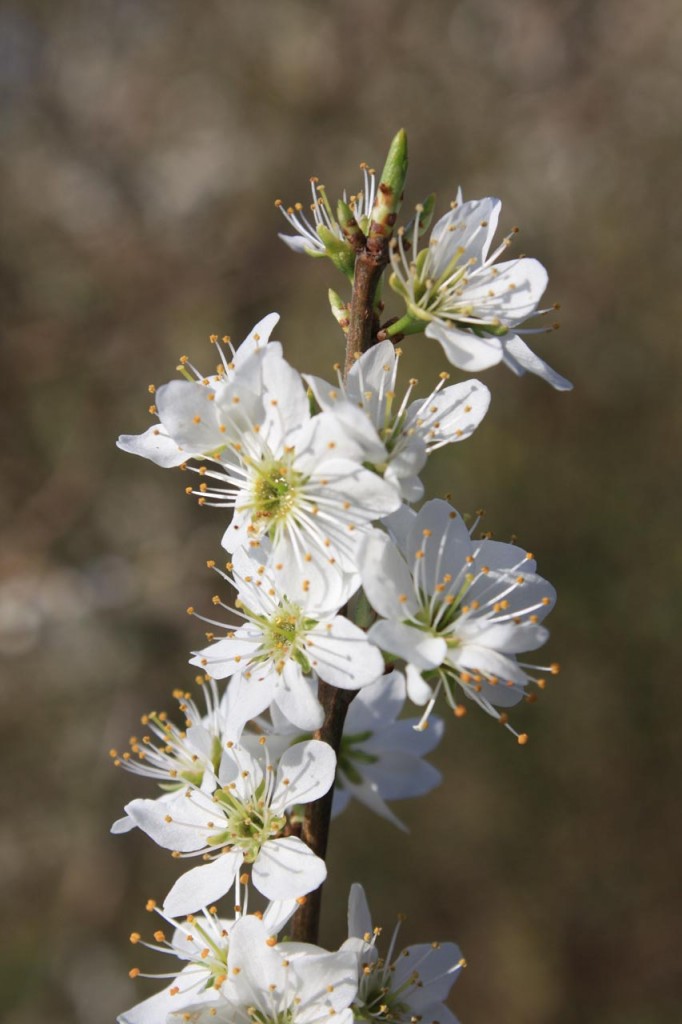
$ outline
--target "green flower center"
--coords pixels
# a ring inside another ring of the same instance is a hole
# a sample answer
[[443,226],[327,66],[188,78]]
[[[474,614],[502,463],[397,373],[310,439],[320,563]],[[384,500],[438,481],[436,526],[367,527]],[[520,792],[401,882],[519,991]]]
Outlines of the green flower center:
[[234,784],[223,787],[214,797],[226,816],[226,827],[206,840],[208,845],[237,847],[243,851],[245,863],[252,863],[257,857],[264,843],[280,835],[286,824],[285,816],[274,814],[264,801],[265,782],[261,782],[252,800],[242,803],[233,792]]
[[254,518],[275,525],[288,517],[295,508],[300,494],[300,489],[304,479],[302,474],[293,470],[289,460],[285,458],[276,460],[264,458],[254,466],[255,476],[252,486],[251,502]]
[[248,1007],[246,1012],[251,1020],[256,1024],[292,1024],[295,1015],[291,1009],[285,1009],[273,1015],[268,1015],[254,1007]]
[[[397,1024],[397,1022],[407,1022],[414,1018],[414,1011],[400,998],[403,991],[393,991],[385,983],[387,975],[380,960],[376,966],[379,970],[366,976],[360,988],[360,994],[363,1004],[354,1006],[354,1013],[356,1020],[373,1021],[384,1021],[388,1024]],[[411,980],[402,986],[403,990],[411,987]]]

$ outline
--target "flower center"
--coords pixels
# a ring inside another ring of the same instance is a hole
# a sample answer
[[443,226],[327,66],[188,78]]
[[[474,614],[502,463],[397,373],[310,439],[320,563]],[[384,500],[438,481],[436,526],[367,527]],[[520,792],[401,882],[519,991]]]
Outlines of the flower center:
[[251,1020],[256,1024],[292,1024],[294,1017],[293,1009],[286,1009],[272,1014],[268,1014],[254,1007],[248,1007],[246,1012]]
[[294,470],[286,459],[272,460],[264,459],[254,467],[255,477],[252,487],[251,503],[255,519],[259,519],[273,525],[287,518],[296,506],[304,476]]
[[[382,969],[383,965],[381,961],[374,967],[380,968],[365,976],[360,988],[360,995],[364,1005],[354,1008],[356,1019],[371,1021],[383,1021],[391,1023],[414,1020],[414,1013],[406,1002],[401,999],[402,990],[394,991],[385,983],[388,972]],[[405,989],[411,987],[411,981],[401,987]]]
[[236,797],[229,786],[217,791],[216,800],[225,812],[226,828],[208,839],[209,846],[235,846],[243,851],[245,861],[250,864],[256,859],[264,843],[280,834],[286,825],[286,819],[282,816],[273,814],[263,798],[265,783],[261,783],[252,800],[243,803]]

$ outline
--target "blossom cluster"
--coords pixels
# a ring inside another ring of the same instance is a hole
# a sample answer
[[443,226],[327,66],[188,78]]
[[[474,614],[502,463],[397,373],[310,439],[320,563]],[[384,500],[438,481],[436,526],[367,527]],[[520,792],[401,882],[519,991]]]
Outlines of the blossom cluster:
[[[405,303],[405,314],[386,323],[332,382],[295,370],[272,335],[279,317],[266,315],[238,347],[212,336],[219,363],[206,375],[182,357],[180,378],[153,390],[155,423],[144,433],[119,437],[120,449],[193,475],[186,491],[200,503],[226,510],[221,559],[208,563],[218,579],[212,609],[187,610],[210,628],[190,658],[200,696],[175,691],[184,721],[178,727],[165,712],[150,712],[126,752],[111,751],[114,763],[155,781],[161,791],[129,802],[112,832],[139,829],[178,860],[191,859],[156,910],[173,931],[169,941],[161,928],[150,945],[181,961],[171,984],[118,1018],[125,1024],[154,1024],[168,1020],[309,1024],[341,1014],[341,1021],[455,1021],[443,1002],[464,961],[454,944],[409,947],[394,959],[395,938],[382,958],[362,887],[351,888],[348,940],[334,953],[307,942],[277,940],[297,911],[326,879],[327,867],[305,827],[310,807],[331,796],[332,817],[356,800],[399,828],[405,827],[389,803],[429,792],[441,777],[425,758],[444,736],[444,720],[431,712],[438,702],[459,717],[475,705],[513,731],[507,710],[542,687],[556,665],[534,666],[518,658],[546,643],[544,619],[554,604],[555,590],[539,575],[532,553],[479,532],[479,522],[443,499],[424,500],[422,473],[433,451],[471,438],[488,412],[491,392],[476,378],[455,382],[443,371],[427,394],[418,396],[418,380],[399,385],[400,339],[419,332],[439,342],[452,366],[480,371],[502,360],[517,373],[531,371],[561,390],[571,386],[528,349],[519,332],[537,309],[547,278],[537,260],[496,261],[509,242],[489,252],[500,209],[498,200],[458,201],[435,226],[427,249],[417,252],[433,204],[421,204],[411,224],[391,235],[387,195],[395,194],[401,160],[390,155],[380,185],[366,167],[363,193],[340,201],[335,211],[317,180],[313,180],[312,222],[298,206],[283,212],[296,233],[284,239],[295,252],[328,257],[353,282],[353,261],[373,230],[383,239],[392,288]],[[331,745],[324,693],[346,690],[342,735]],[[333,292],[332,311],[346,334],[350,309]],[[215,904],[236,891],[231,916],[220,915]],[[420,709],[413,718],[402,714],[407,699]]]

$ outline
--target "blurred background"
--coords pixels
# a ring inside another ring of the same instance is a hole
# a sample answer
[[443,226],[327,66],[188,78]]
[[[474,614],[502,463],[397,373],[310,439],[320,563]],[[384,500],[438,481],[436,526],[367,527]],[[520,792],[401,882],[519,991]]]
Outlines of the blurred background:
[[[436,189],[441,213],[461,183],[466,197],[496,194],[504,200],[502,229],[522,226],[516,249],[538,257],[551,269],[550,301],[562,302],[561,332],[534,339],[537,351],[577,386],[562,396],[534,377],[517,380],[502,366],[486,373],[493,407],[474,439],[434,456],[427,482],[431,496],[451,492],[460,510],[487,509],[486,526],[503,540],[516,533],[560,592],[548,657],[563,664],[538,703],[518,710],[513,723],[531,735],[525,749],[483,714],[448,721],[447,737],[433,757],[445,780],[428,798],[395,806],[412,830],[406,837],[354,806],[333,832],[323,940],[334,946],[342,939],[349,882],[364,882],[377,920],[388,930],[402,910],[404,942],[456,939],[470,962],[450,1002],[465,1024],[669,1024],[682,1019],[679,777],[682,700],[673,653],[680,632],[682,549],[679,539],[682,225],[682,11],[678,0],[423,0],[265,0],[251,4],[229,0],[3,0],[0,4],[2,387],[0,644],[3,778],[0,857],[3,915],[0,1000],[7,1024],[102,1024],[156,989],[153,982],[128,980],[130,931],[150,929],[143,901],[164,895],[176,866],[143,836],[109,837],[109,824],[132,795],[152,795],[151,786],[112,769],[107,749],[123,745],[144,711],[173,705],[169,692],[194,678],[185,659],[202,634],[184,608],[209,604],[215,585],[204,560],[217,556],[224,517],[185,498],[183,477],[116,451],[115,437],[149,425],[147,385],[171,379],[180,353],[211,367],[210,332],[241,338],[270,309],[283,314],[277,334],[296,367],[325,375],[342,350],[324,295],[336,282],[331,264],[294,256],[275,237],[284,226],[272,200],[307,200],[309,174],[319,174],[333,195],[358,188],[360,160],[380,165],[394,130],[405,125],[412,149],[407,205]],[[406,343],[406,377],[417,372],[428,389],[445,362],[436,346],[414,338]]]

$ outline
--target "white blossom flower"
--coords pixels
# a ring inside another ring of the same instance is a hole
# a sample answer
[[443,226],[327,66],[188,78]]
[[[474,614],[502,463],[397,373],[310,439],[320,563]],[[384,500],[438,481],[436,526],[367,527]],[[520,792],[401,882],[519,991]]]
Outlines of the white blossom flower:
[[[314,176],[310,181],[312,197],[310,208],[312,215],[312,222],[306,214],[302,203],[287,207],[279,200],[275,203],[295,232],[294,235],[279,234],[279,238],[294,252],[320,257],[328,255],[329,242],[333,239],[346,249],[347,244],[323,185]],[[375,172],[365,164],[361,164],[363,175],[363,188],[359,193],[348,198],[344,191],[343,198],[353,212],[362,231],[367,232],[376,193]]]
[[239,745],[228,742],[213,786],[206,775],[201,789],[190,785],[166,804],[151,800],[134,800],[124,808],[137,826],[161,846],[173,851],[176,856],[201,856],[206,863],[187,872],[177,880],[164,901],[164,911],[174,916],[208,906],[227,892],[238,876],[243,863],[252,866],[251,879],[256,888],[271,901],[295,899],[319,887],[326,876],[326,865],[299,838],[285,834],[287,827],[287,811],[294,806],[317,800],[327,792],[333,783],[336,761],[333,749],[321,741],[312,740],[290,747],[282,756],[276,769],[270,761],[266,745],[261,748],[261,757],[254,756]]
[[544,332],[547,328],[528,328],[523,326],[529,317],[550,311],[537,309],[547,283],[547,271],[536,259],[522,258],[499,263],[495,262],[510,244],[511,234],[491,253],[490,246],[497,226],[501,202],[492,198],[462,202],[461,191],[452,208],[434,225],[428,248],[418,252],[420,216],[418,211],[411,238],[399,231],[391,250],[391,286],[405,299],[409,317],[426,323],[425,334],[440,343],[450,363],[468,371],[481,371],[502,361],[519,375],[529,371],[540,376],[558,390],[568,390],[573,386],[532,352],[519,335]]
[[[370,603],[382,618],[371,627],[367,636],[383,649],[405,660],[408,694],[415,703],[429,705],[421,721],[425,721],[441,688],[457,715],[463,712],[455,700],[453,684],[458,684],[464,694],[496,718],[507,721],[495,707],[510,707],[523,699],[528,682],[537,681],[529,670],[534,667],[517,661],[516,654],[540,648],[549,635],[540,622],[555,603],[555,591],[548,582],[536,574],[533,556],[516,546],[487,539],[474,540],[458,513],[445,500],[428,501],[418,514],[406,509],[395,522],[395,540],[376,529],[364,544],[361,554],[363,587]],[[435,693],[429,683],[436,682]]]
[[396,953],[396,945],[400,922],[395,927],[387,953],[381,957],[375,945],[382,930],[373,926],[363,887],[356,883],[351,887],[348,912],[349,938],[341,948],[358,952],[360,956],[358,994],[353,1006],[355,1021],[376,1021],[383,1024],[413,1024],[416,1020],[426,1024],[457,1024],[457,1019],[443,1003],[465,964],[459,947],[453,943],[435,943],[411,945]]
[[245,621],[196,654],[190,661],[214,678],[234,677],[231,686],[239,692],[232,700],[240,703],[244,721],[257,715],[274,702],[288,719],[302,730],[314,730],[322,724],[323,712],[306,679],[312,674],[337,687],[355,690],[372,683],[383,673],[384,663],[379,650],[369,642],[364,631],[337,612],[337,606],[324,608],[314,593],[299,582],[297,590],[288,594],[280,588],[274,573],[239,551],[234,555],[233,576],[238,596],[233,611]]
[[[182,965],[159,974],[144,973],[137,967],[128,972],[132,978],[159,978],[170,981],[165,988],[135,1006],[118,1017],[119,1024],[158,1024],[173,1012],[182,1012],[187,1006],[213,1008],[220,1001],[222,988],[229,983],[228,960],[231,934],[236,922],[247,914],[247,893],[236,881],[235,886],[235,918],[225,919],[218,917],[213,908],[190,915],[183,920],[179,920],[157,907],[154,900],[148,900],[147,909],[159,915],[172,930],[170,940],[166,936],[166,929],[159,927],[153,933],[153,942],[145,941],[139,933],[132,932],[130,942],[170,956]],[[294,899],[285,903],[270,903],[259,916],[271,942],[299,905]]]
[[[332,410],[346,422],[349,431],[366,447],[368,459],[375,469],[398,488],[405,501],[416,501],[423,495],[423,487],[417,475],[426,463],[428,454],[447,444],[464,440],[472,434],[487,412],[490,400],[490,390],[475,379],[444,387],[449,375],[442,372],[439,384],[427,397],[409,402],[417,381],[412,379],[402,399],[397,399],[396,388],[400,352],[387,340],[375,345],[355,361],[345,382],[338,366],[338,384],[334,387],[318,377],[304,375],[321,410]],[[375,430],[369,433],[365,417],[369,419]],[[357,416],[357,409],[362,410],[366,416]]]
[[240,417],[239,396],[245,387],[255,396],[263,389],[263,366],[268,361],[282,359],[281,343],[268,340],[280,316],[273,312],[259,321],[239,347],[235,349],[227,338],[222,340],[232,351],[229,359],[215,335],[210,340],[216,345],[221,361],[213,374],[203,375],[183,357],[178,368],[185,378],[150,390],[155,394],[155,403],[149,410],[159,416],[159,422],[140,435],[121,435],[116,444],[122,450],[145,457],[165,468],[183,465],[189,458],[217,460],[226,443],[243,424]]
[[353,1016],[350,1006],[357,992],[357,954],[347,949],[333,953],[295,943],[274,944],[266,925],[253,916],[241,918],[230,931],[230,973],[228,983],[222,987],[220,1001],[209,1007],[199,1004],[169,1018],[171,1022],[182,1021],[197,1024],[326,1024],[332,1016],[337,1024],[352,1024]]
[[[200,382],[177,381],[158,389],[157,408],[161,423],[158,437],[121,438],[118,445],[167,465],[179,464],[201,476],[198,487],[185,489],[197,496],[200,503],[234,510],[222,543],[231,554],[240,548],[261,549],[263,557],[276,568],[282,585],[291,592],[305,579],[316,594],[327,594],[335,576],[342,579],[347,597],[357,586],[357,547],[372,523],[397,508],[401,502],[397,489],[363,466],[365,449],[356,439],[349,437],[343,423],[329,412],[312,417],[302,380],[271,343],[246,359],[224,383],[206,378]],[[201,460],[199,467],[186,460]],[[160,451],[154,447],[162,439]]]
[[[168,802],[178,790],[188,783],[201,788],[205,773],[217,773],[226,740],[238,738],[235,731],[229,724],[226,698],[220,699],[215,681],[199,676],[196,681],[201,687],[207,710],[203,714],[189,692],[178,690],[173,693],[185,718],[184,727],[180,728],[170,721],[166,712],[151,711],[140,719],[146,733],[142,737],[134,736],[130,737],[130,750],[121,754],[115,749],[110,751],[114,764],[134,773],[154,779],[165,791],[157,800]],[[126,815],[113,824],[111,831],[116,834],[126,832],[135,827],[135,823]]]

